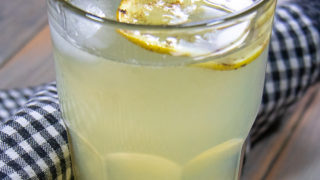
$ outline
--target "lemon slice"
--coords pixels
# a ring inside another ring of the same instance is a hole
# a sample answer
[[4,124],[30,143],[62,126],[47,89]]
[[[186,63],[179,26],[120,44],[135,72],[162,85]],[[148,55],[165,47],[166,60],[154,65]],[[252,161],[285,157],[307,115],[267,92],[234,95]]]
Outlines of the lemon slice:
[[[152,30],[118,30],[119,33],[135,44],[145,49],[162,54],[168,54],[174,56],[187,56],[199,59],[212,56],[214,54],[220,54],[238,48],[246,39],[249,33],[249,28],[251,21],[251,17],[240,21],[228,23],[214,29],[212,27],[202,28],[199,30],[170,31]],[[161,25],[170,25],[191,22],[201,16],[211,17],[210,18],[223,15],[234,11],[212,3],[212,1],[204,0],[122,0],[117,12],[117,21],[122,22],[136,24]],[[242,67],[256,59],[263,51],[264,47],[253,51],[248,58],[234,58],[237,60],[223,61],[212,61],[197,64],[196,66],[218,70],[232,70]]]
[[236,164],[239,162],[241,147],[242,149],[243,139],[232,139],[227,141],[212,148],[202,153],[191,160],[184,166],[182,173],[182,180],[190,180],[209,179],[213,177],[220,180],[229,179],[234,179],[238,165]]
[[106,159],[106,163],[108,178],[106,179],[119,180],[129,179],[136,180],[179,180],[180,178],[181,169],[180,166],[173,162],[162,157],[157,156],[153,155],[133,153],[113,153],[107,155]]
[[119,21],[124,22],[138,24],[160,25],[177,24],[186,22],[190,13],[194,10],[196,5],[191,6],[185,8],[183,3],[179,0],[164,0],[166,1],[158,0],[122,0],[117,13],[117,17]]
[[205,14],[207,18],[211,18],[219,16],[232,12],[232,10],[228,8],[207,0],[122,0],[118,9],[117,13],[117,17],[118,21],[123,22],[136,24],[159,25],[175,25],[184,23],[189,22],[196,18]]
[[209,69],[222,70],[233,70],[238,69],[245,66],[253,61],[259,57],[266,47],[268,43],[265,43],[259,47],[257,47],[250,52],[249,51],[246,55],[245,53],[245,57],[235,57],[218,61],[210,61],[196,64],[192,64],[192,66],[195,66]]

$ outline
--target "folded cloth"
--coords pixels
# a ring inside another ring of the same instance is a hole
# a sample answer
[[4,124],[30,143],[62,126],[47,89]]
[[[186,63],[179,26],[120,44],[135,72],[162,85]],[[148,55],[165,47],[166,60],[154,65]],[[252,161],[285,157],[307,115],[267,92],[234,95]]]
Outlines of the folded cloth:
[[272,35],[270,43],[269,57],[266,72],[266,76],[262,104],[257,118],[251,132],[251,141],[254,143],[262,137],[264,133],[268,131],[270,127],[280,122],[283,116],[287,114],[287,110],[303,95],[310,86],[319,80],[320,64],[320,21],[318,16],[320,15],[320,1],[299,0],[295,3],[289,3],[281,5],[276,10]]
[[34,88],[13,89],[0,91],[0,123],[1,123],[15,113],[19,108],[25,104],[26,104],[27,100],[37,91],[38,87],[36,87]]
[[68,147],[68,143],[66,127],[62,119],[59,109],[58,98],[55,84],[53,83],[40,88],[35,95],[31,97],[29,101],[9,119],[5,120],[0,126],[0,179],[71,179],[72,175],[71,166],[70,151]]
[[[70,150],[68,146],[67,131],[59,109],[58,98],[55,83],[49,84],[34,88],[0,91],[0,179],[73,179],[72,172],[70,154]],[[320,15],[316,7],[315,12],[307,13],[303,10],[314,11],[302,1],[295,3],[290,3],[282,5],[277,8],[274,25],[273,34],[271,40],[262,105],[257,119],[250,134],[250,142],[255,143],[265,135],[271,127],[280,122],[290,106],[294,104],[305,92],[310,86],[319,80],[320,64],[320,25],[317,15]],[[320,2],[318,0],[313,6],[319,6]]]

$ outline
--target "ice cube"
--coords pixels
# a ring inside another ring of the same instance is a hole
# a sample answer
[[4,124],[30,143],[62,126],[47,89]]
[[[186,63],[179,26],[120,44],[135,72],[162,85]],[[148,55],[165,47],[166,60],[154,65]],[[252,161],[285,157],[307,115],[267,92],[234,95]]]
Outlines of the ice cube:
[[252,3],[253,5],[253,0],[205,0],[210,3],[211,1],[214,4],[218,4],[222,6],[227,7],[229,9],[236,11],[242,10],[247,7],[251,5]]
[[[102,26],[102,25],[97,22],[94,21],[80,16],[75,14],[69,14],[71,15],[67,17],[69,20],[69,27],[70,25],[69,31],[74,31],[73,33],[77,38],[86,39],[87,39],[93,36]],[[101,17],[105,17],[105,15],[103,11],[97,6],[96,5],[86,1],[79,3],[79,7],[84,9],[85,11],[97,16]]]
[[83,62],[91,62],[89,63],[98,62],[99,60],[99,58],[88,53],[76,46],[75,42],[72,42],[72,40],[68,38],[68,40],[67,40],[60,35],[55,29],[56,28],[51,28],[51,34],[54,46],[58,51],[58,52],[62,54],[67,58],[68,56],[68,58]]

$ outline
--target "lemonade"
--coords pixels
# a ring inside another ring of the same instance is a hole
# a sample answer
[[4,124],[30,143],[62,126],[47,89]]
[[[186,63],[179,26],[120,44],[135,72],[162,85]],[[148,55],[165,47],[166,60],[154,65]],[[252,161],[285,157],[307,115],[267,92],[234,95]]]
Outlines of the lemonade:
[[[236,28],[240,35],[230,39],[234,42],[225,47],[225,52],[219,54],[221,49],[198,45],[193,49],[192,45],[177,44],[169,49],[156,41],[152,45],[140,42],[149,42],[141,34],[137,34],[138,30],[115,28],[109,28],[96,23],[96,30],[86,37],[82,46],[77,40],[73,41],[60,34],[63,30],[49,12],[50,23],[55,55],[59,97],[63,116],[66,122],[72,146],[73,163],[77,179],[136,180],[233,180],[238,178],[239,165],[242,146],[254,121],[260,104],[266,64],[271,17],[264,22],[268,28],[260,24],[257,31],[246,28]],[[256,36],[254,41],[250,41],[250,45],[236,49],[227,47],[239,46],[249,40],[251,36]],[[113,57],[114,52],[119,53],[122,49],[127,49],[118,59]],[[252,26],[254,16],[250,17],[246,26]],[[180,38],[194,36],[190,33]],[[227,42],[229,37],[224,37],[222,42]],[[235,30],[230,32],[222,35],[234,34]],[[205,31],[215,35],[216,31]],[[264,28],[264,33],[260,32],[259,28]],[[272,10],[274,4],[270,1]],[[96,48],[86,48],[92,45]],[[212,51],[217,53],[207,54]],[[157,31],[150,34],[155,35]],[[207,57],[212,60],[207,61]]]

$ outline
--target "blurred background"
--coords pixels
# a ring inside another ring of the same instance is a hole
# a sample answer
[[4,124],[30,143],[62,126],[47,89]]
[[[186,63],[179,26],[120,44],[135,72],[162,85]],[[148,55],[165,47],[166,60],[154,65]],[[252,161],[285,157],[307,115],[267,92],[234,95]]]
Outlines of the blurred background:
[[54,67],[49,29],[47,21],[46,2],[45,0],[1,0],[0,5],[0,89],[9,88],[23,87],[36,85],[55,80]]

